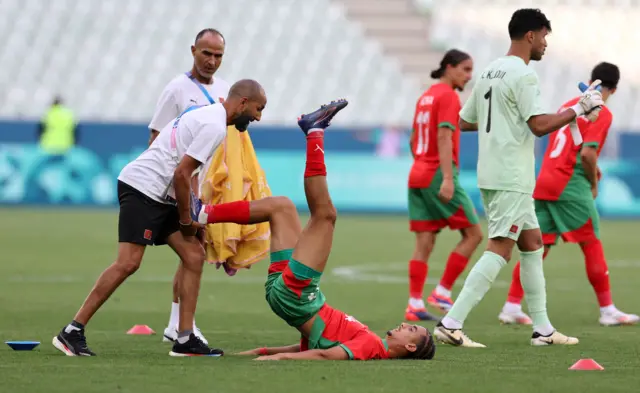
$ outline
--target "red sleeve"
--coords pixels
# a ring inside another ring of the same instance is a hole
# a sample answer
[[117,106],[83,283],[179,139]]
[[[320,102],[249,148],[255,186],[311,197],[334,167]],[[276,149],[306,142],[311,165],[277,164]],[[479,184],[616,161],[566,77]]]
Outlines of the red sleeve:
[[436,122],[437,128],[446,127],[455,131],[459,122],[459,114],[461,107],[459,97],[453,90],[438,97],[437,105]]
[[349,357],[349,360],[366,360],[386,358],[382,352],[384,348],[381,342],[381,339],[372,333],[367,334],[362,334],[353,339],[339,345],[346,351]]
[[583,134],[583,146],[592,146],[599,150],[601,149],[604,144],[610,127],[612,122],[612,117],[611,112],[603,110],[598,118],[595,122],[587,124]]

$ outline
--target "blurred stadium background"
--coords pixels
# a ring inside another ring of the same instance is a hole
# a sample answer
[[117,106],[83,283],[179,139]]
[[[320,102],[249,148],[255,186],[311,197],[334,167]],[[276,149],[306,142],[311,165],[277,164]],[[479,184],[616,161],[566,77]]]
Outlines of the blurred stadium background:
[[[408,140],[415,102],[420,93],[433,82],[428,76],[448,48],[456,47],[472,54],[478,72],[493,58],[504,53],[508,44],[506,24],[514,8],[534,5],[531,1],[435,0],[195,0],[75,1],[1,0],[0,5],[0,36],[4,37],[0,53],[0,197],[0,203],[115,205],[115,178],[121,167],[145,149],[148,123],[161,90],[168,81],[191,66],[190,44],[201,27],[216,27],[227,39],[226,54],[217,75],[230,82],[243,78],[253,78],[264,84],[270,101],[262,122],[250,129],[274,193],[297,193],[300,178],[290,160],[301,160],[302,140],[291,135],[297,115],[333,98],[346,97],[352,104],[333,124],[341,131],[327,140],[328,150],[337,156],[328,161],[334,168],[330,182],[339,209],[405,212],[406,202],[404,186],[410,162]],[[576,82],[588,79],[591,67],[603,59],[620,65],[622,76],[620,87],[610,102],[615,121],[605,149],[604,174],[599,204],[603,215],[640,216],[640,184],[635,176],[637,153],[640,149],[638,84],[639,57],[631,49],[639,37],[632,25],[640,10],[634,2],[584,1],[540,1],[534,2],[551,18],[553,30],[544,60],[533,65],[539,72],[544,100],[551,112],[577,92]],[[37,124],[58,94],[79,122],[79,143],[63,157],[48,157],[37,150]],[[475,184],[476,135],[462,136],[462,181],[479,205]],[[581,23],[596,23],[607,20],[607,31],[597,43],[575,38]],[[302,205],[302,192],[293,196]],[[463,101],[471,88],[462,94]]]
[[[406,302],[406,263],[414,245],[406,220],[406,180],[411,163],[408,142],[415,101],[433,81],[427,77],[447,49],[454,47],[471,53],[477,74],[492,59],[505,53],[508,47],[507,23],[513,10],[522,6],[541,7],[554,27],[544,60],[532,65],[538,71],[549,112],[577,93],[577,81],[587,81],[591,68],[599,61],[618,63],[622,74],[620,86],[609,104],[615,118],[600,165],[603,171],[598,207],[604,218],[630,221],[607,220],[602,227],[618,306],[637,314],[637,257],[632,248],[640,212],[640,96],[640,58],[638,52],[640,5],[630,0],[493,0],[0,0],[0,223],[4,261],[0,270],[0,338],[38,338],[44,342],[42,351],[51,356],[50,337],[69,319],[100,272],[113,259],[117,216],[112,208],[117,205],[115,186],[119,170],[147,147],[148,125],[162,87],[176,75],[191,68],[190,46],[197,32],[206,26],[218,29],[226,36],[226,54],[216,75],[232,83],[240,78],[254,78],[264,85],[269,101],[261,123],[248,129],[274,194],[287,195],[304,208],[302,181],[304,142],[295,125],[296,116],[334,98],[347,97],[351,105],[337,118],[326,141],[328,181],[338,211],[367,214],[340,219],[331,264],[340,267],[323,279],[323,289],[336,306],[344,307],[380,333],[400,321]],[[630,390],[619,378],[633,378],[639,366],[634,332],[607,334],[597,326],[597,305],[583,271],[582,258],[576,246],[555,250],[547,271],[551,316],[567,332],[585,337],[586,345],[551,355],[528,351],[528,330],[506,336],[496,320],[510,277],[510,269],[504,269],[499,283],[474,314],[468,332],[500,350],[476,355],[439,349],[442,362],[431,364],[430,383],[447,385],[449,391],[574,391],[581,386],[610,392]],[[90,370],[91,380],[68,380],[64,371],[75,370],[45,357],[9,358],[0,368],[5,387],[22,392],[73,391],[90,382],[92,391],[176,391],[176,378],[168,369],[190,375],[179,385],[199,392],[208,375],[227,391],[261,391],[264,383],[278,390],[286,383],[310,384],[294,365],[280,373],[227,360],[232,371],[222,373],[202,363],[176,366],[168,361],[160,341],[123,340],[123,332],[134,323],[148,323],[158,331],[163,328],[169,309],[171,278],[177,262],[169,250],[149,250],[143,268],[110,301],[93,322],[89,344],[108,359]],[[253,346],[286,344],[297,339],[264,305],[261,283],[267,265],[262,263],[230,280],[216,272],[206,272],[198,311],[199,327],[230,352]],[[304,391],[378,391],[388,383],[408,389],[424,384],[424,374],[407,374],[400,365],[324,369],[329,377]],[[57,94],[78,119],[79,142],[63,155],[48,155],[38,147],[38,124]],[[482,214],[476,179],[477,135],[462,136],[461,181]],[[564,379],[565,370],[575,359],[592,356],[619,369],[599,379]],[[457,234],[445,232],[432,257],[429,286],[436,282]],[[583,38],[584,25],[602,28],[588,40]],[[47,376],[26,383],[20,373]],[[135,365],[140,356],[155,357],[144,365]],[[127,366],[110,360],[109,356],[129,359]],[[505,356],[520,359],[518,364],[504,365]],[[450,378],[462,370],[469,373],[469,378]],[[528,372],[536,367],[545,379]],[[398,216],[378,217],[378,213],[394,213]],[[39,206],[56,207],[43,213]]]

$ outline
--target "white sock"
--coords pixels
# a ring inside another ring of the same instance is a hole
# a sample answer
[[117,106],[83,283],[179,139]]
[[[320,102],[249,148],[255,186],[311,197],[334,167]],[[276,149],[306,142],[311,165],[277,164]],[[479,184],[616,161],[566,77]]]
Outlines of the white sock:
[[183,344],[187,342],[189,340],[190,336],[193,332],[189,330],[186,331],[178,333],[178,337],[177,339],[178,343]]
[[425,305],[423,299],[417,298],[410,298],[409,301],[409,305],[411,308],[418,309],[424,309],[425,307]]
[[442,320],[441,322],[444,327],[450,329],[462,329],[462,323],[448,316],[445,316]]
[[518,303],[506,302],[504,306],[502,311],[505,313],[512,314],[517,314],[522,312],[522,305]]
[[616,313],[618,311],[614,304],[611,304],[611,305],[604,307],[600,307],[601,316],[602,315],[612,315]]
[[171,309],[170,319],[168,325],[168,327],[172,327],[177,328],[179,323],[179,303],[172,302]]
[[436,289],[435,290],[436,294],[449,298],[451,298],[452,294],[451,290],[447,289],[441,285],[437,285]]
[[548,336],[552,334],[555,330],[553,326],[549,323],[550,324],[545,324],[540,326],[536,326],[534,330],[534,331],[539,333],[544,336]]

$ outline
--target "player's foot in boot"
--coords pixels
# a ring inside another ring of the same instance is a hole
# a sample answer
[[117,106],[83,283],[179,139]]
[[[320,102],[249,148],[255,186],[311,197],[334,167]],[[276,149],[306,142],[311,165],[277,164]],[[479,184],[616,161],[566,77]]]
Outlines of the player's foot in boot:
[[531,340],[531,345],[536,346],[559,345],[575,345],[579,343],[578,339],[574,337],[570,337],[563,334],[555,330],[552,334],[546,336],[534,331]]
[[299,126],[306,135],[308,135],[309,131],[314,129],[323,130],[329,127],[331,121],[337,113],[348,105],[348,101],[344,99],[339,99],[341,100],[333,101],[329,104],[323,105],[317,110],[311,113],[301,115],[297,122]]
[[450,310],[453,305],[453,300],[449,297],[438,294],[434,289],[427,299],[427,304],[435,308],[444,313],[446,313]]
[[606,312],[602,313],[599,319],[599,323],[604,326],[611,326],[632,325],[637,324],[640,320],[640,316],[633,314],[628,314],[616,309],[614,312]]
[[472,348],[485,348],[486,346],[480,343],[476,342],[472,340],[460,329],[450,329],[446,327],[440,322],[436,326],[434,330],[434,334],[437,339],[442,342],[449,345],[465,347]]
[[89,349],[86,342],[86,338],[84,334],[84,329],[67,329],[65,326],[57,336],[53,338],[52,343],[54,347],[68,356],[96,356],[96,354]]
[[209,356],[216,357],[223,356],[224,352],[221,349],[211,348],[193,333],[192,333],[185,343],[181,343],[177,340],[175,341],[172,349],[169,354],[174,357],[203,356]]
[[405,321],[435,321],[440,319],[434,315],[430,313],[424,308],[415,308],[408,305],[405,311]]
[[506,312],[503,310],[499,315],[499,320],[501,324],[529,325],[529,326],[533,324],[532,320],[527,314],[522,311],[516,312]]

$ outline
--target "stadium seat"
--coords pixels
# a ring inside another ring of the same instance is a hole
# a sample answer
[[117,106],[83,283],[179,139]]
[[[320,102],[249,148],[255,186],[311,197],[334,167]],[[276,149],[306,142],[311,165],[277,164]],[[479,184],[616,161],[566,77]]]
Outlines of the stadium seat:
[[198,30],[212,26],[223,32],[228,43],[224,61],[217,75],[230,82],[243,78],[254,78],[264,84],[270,102],[263,118],[264,123],[292,123],[300,113],[328,100],[346,96],[353,104],[336,122],[353,125],[379,125],[411,119],[420,87],[404,75],[394,59],[384,56],[378,44],[367,39],[359,25],[348,20],[339,4],[328,0],[266,0],[262,1],[240,0],[139,0],[128,2],[113,0],[53,0],[45,2],[34,0],[5,0],[0,3],[0,28],[5,44],[0,50],[3,72],[0,76],[0,116],[34,118],[42,114],[55,94],[61,94],[80,119],[143,122],[149,121],[162,88],[174,76],[191,68],[190,47]]

